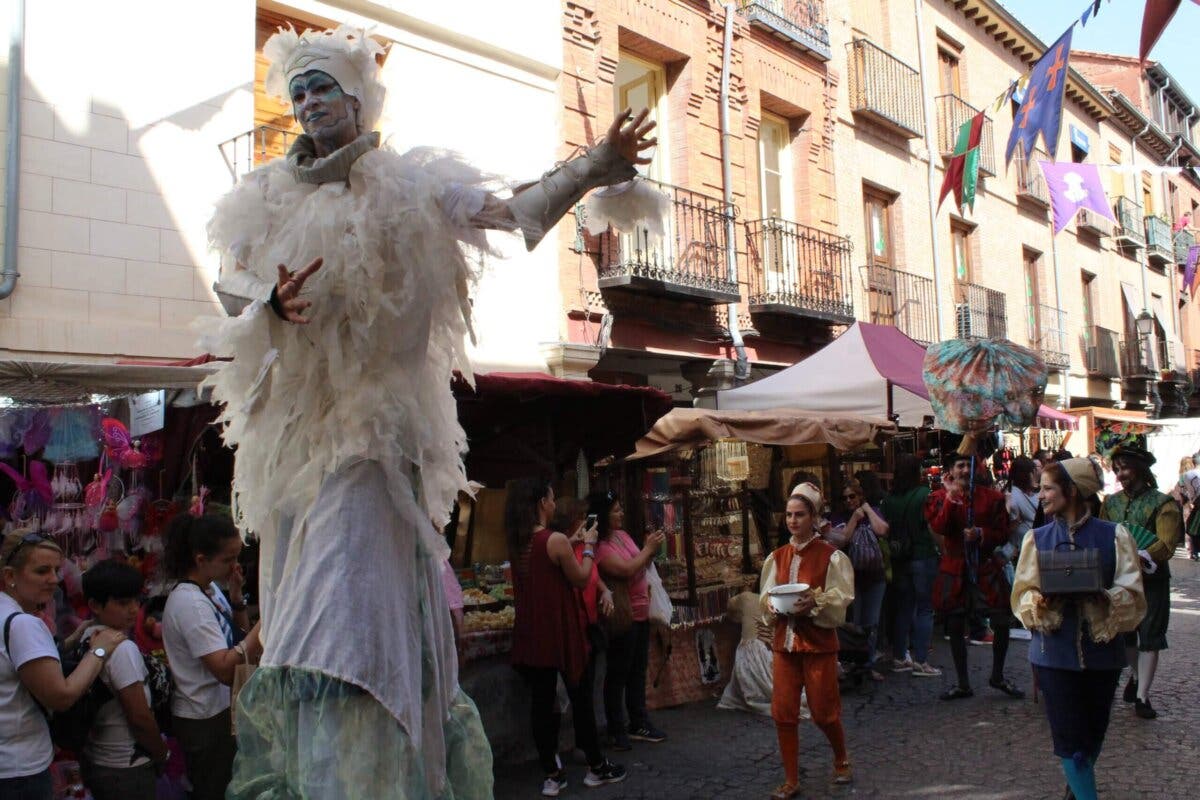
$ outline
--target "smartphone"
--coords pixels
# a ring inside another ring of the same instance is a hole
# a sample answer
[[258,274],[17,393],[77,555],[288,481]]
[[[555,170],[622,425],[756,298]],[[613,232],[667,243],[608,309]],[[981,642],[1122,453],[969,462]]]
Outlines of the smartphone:
[[585,528],[590,528],[594,526],[597,522],[598,518],[596,514],[589,514],[586,519]]

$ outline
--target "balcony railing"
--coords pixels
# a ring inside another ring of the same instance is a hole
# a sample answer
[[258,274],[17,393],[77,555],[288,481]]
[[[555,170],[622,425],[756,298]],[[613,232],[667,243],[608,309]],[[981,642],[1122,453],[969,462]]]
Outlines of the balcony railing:
[[806,317],[846,324],[854,321],[850,267],[851,246],[848,239],[782,219],[769,218],[746,223],[750,279],[749,307],[752,313],[771,313]]
[[1054,369],[1067,369],[1070,365],[1066,334],[1067,324],[1067,314],[1060,309],[1046,305],[1038,305],[1028,307],[1027,332],[1031,345],[1042,357],[1047,367]]
[[1190,231],[1182,228],[1179,232],[1175,233],[1173,238],[1174,250],[1174,260],[1176,264],[1186,264],[1187,255],[1191,247],[1197,244],[1196,236]]
[[259,126],[219,144],[218,147],[235,182],[255,168],[271,160],[285,155],[298,133],[288,130],[264,125]]
[[1168,338],[1157,341],[1157,356],[1160,380],[1177,382],[1187,380],[1188,371],[1185,351],[1181,342],[1169,336]]
[[759,27],[792,46],[810,54],[819,60],[827,62],[832,56],[827,25],[826,3],[822,0],[740,0],[742,14],[752,26]]
[[1159,216],[1152,215],[1145,218],[1147,257],[1157,261],[1164,265],[1171,262],[1173,254],[1173,246],[1170,225],[1165,219]]
[[930,345],[938,339],[935,322],[936,299],[934,293],[932,279],[922,276],[878,265],[868,265],[861,268],[863,283],[867,287],[869,321],[876,324],[892,325],[923,345]]
[[1109,329],[1098,326],[1091,326],[1083,330],[1083,341],[1087,372],[1093,376],[1112,379],[1120,378],[1121,341],[1118,333]]
[[1119,197],[1114,205],[1114,214],[1116,222],[1115,238],[1119,241],[1123,241],[1135,247],[1141,247],[1145,245],[1145,235],[1142,209],[1140,205],[1126,197]]
[[[979,111],[957,95],[947,94],[936,97],[938,144],[942,156],[947,158],[953,155],[961,126],[972,119]],[[985,115],[979,148],[979,170],[990,176],[996,176],[996,164],[992,120]]]
[[1076,220],[1077,232],[1086,232],[1098,237],[1106,237],[1112,234],[1112,222],[1107,218],[1087,209],[1081,209],[1077,213]]
[[963,284],[961,301],[956,305],[956,334],[958,338],[976,339],[981,338],[1007,338],[1006,298],[1003,292],[972,284]]
[[865,39],[857,39],[847,45],[850,57],[849,78],[850,107],[852,111],[881,125],[906,138],[916,138],[924,135],[920,79],[917,71]]
[[1050,202],[1048,190],[1038,162],[1042,160],[1048,160],[1048,156],[1045,152],[1035,149],[1029,157],[1025,157],[1018,146],[1018,151],[1013,162],[1016,167],[1017,183],[1017,198],[1045,208],[1049,208]]
[[1121,375],[1126,380],[1142,380],[1154,378],[1154,367],[1149,356],[1148,342],[1138,335],[1134,335],[1121,338]]
[[600,237],[598,272],[600,289],[640,291],[651,294],[682,297],[710,304],[737,302],[741,296],[736,280],[730,280],[726,265],[727,222],[729,217],[721,200],[679,187],[655,182],[659,189],[671,198],[671,207],[662,223],[666,233],[661,236],[645,228],[619,233],[609,231]]

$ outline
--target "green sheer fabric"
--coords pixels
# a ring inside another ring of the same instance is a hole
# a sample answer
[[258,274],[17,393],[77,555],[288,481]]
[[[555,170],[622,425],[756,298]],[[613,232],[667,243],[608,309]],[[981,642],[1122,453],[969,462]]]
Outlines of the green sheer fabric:
[[429,789],[421,760],[411,740],[394,717],[369,694],[352,685],[311,670],[266,667],[258,669],[239,695],[237,717],[239,750],[227,799],[234,800],[491,800],[493,791],[492,756],[475,704],[460,690],[456,695],[444,725],[447,756],[445,787],[439,793]]

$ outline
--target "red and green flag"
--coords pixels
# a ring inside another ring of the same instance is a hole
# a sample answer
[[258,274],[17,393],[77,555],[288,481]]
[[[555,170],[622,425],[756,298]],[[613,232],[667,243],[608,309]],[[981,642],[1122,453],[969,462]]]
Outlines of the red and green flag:
[[972,210],[977,186],[980,151],[985,114],[981,111],[960,127],[954,152],[947,166],[938,201],[938,208],[952,190],[958,207],[970,206]]

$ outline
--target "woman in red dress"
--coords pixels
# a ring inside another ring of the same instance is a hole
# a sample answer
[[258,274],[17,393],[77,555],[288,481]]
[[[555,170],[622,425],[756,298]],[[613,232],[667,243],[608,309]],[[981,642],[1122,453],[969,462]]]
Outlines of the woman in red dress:
[[591,688],[593,683],[586,630],[586,615],[576,589],[586,587],[593,571],[597,533],[594,528],[582,532],[584,547],[581,561],[577,560],[568,537],[547,527],[555,512],[554,491],[547,480],[523,479],[509,484],[505,512],[505,523],[513,568],[516,613],[511,661],[531,687],[533,737],[544,775],[541,795],[555,798],[568,783],[558,752],[558,737],[562,714],[556,709],[558,680],[561,675],[571,701],[576,747],[584,751],[590,768],[583,782],[592,787],[621,781],[627,776],[624,768],[608,761],[601,752],[595,721]]

